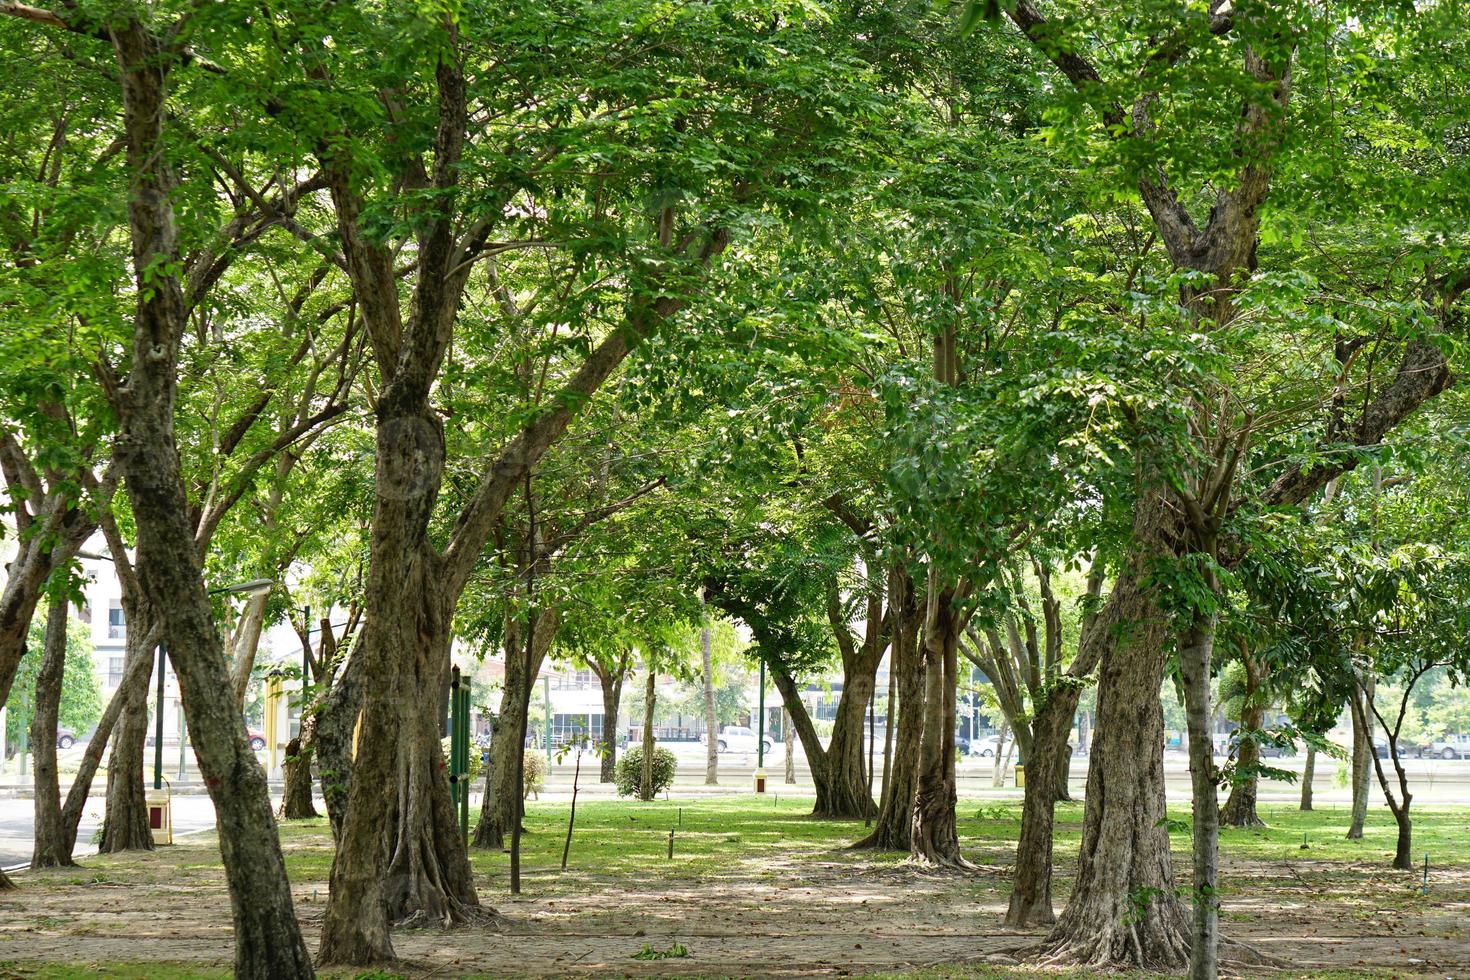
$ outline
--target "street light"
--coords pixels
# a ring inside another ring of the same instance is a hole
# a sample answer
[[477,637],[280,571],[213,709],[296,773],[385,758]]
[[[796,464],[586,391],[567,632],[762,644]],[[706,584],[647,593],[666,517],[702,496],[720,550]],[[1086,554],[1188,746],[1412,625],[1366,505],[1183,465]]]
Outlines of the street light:
[[[155,760],[154,790],[162,790],[163,742],[163,720],[165,685],[165,671],[167,654],[166,642],[160,642],[158,650],[158,675],[155,714]],[[277,584],[274,579],[257,578],[244,582],[208,590],[207,595],[253,595],[268,591]],[[181,734],[181,753],[183,750],[183,738]]]

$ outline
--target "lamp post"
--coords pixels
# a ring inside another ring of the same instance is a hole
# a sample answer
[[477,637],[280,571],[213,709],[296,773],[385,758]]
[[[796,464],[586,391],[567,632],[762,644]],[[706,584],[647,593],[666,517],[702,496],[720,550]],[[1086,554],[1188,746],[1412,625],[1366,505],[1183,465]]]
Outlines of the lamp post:
[[[155,736],[154,789],[161,789],[163,781],[162,773],[163,759],[163,721],[165,686],[165,668],[167,656],[166,641],[159,644],[158,653],[158,675],[155,711]],[[274,579],[258,578],[241,583],[237,583],[208,591],[207,595],[238,594],[252,595],[269,590],[277,584]]]

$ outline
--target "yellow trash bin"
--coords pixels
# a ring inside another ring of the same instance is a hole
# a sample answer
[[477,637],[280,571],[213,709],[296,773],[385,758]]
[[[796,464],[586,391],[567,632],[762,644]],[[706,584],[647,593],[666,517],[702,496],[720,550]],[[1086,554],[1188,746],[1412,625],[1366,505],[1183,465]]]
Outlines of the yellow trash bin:
[[1024,765],[1018,764],[1014,768],[1014,783],[1016,788],[1024,788],[1025,784],[1025,776]]

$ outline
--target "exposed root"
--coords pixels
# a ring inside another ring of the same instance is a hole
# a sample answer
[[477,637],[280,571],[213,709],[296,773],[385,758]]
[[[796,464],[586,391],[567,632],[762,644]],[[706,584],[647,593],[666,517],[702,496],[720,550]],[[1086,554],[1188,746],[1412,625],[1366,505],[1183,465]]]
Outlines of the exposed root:
[[1171,932],[1165,937],[1154,935],[1146,945],[1136,923],[1119,922],[1092,934],[1081,936],[1066,935],[1049,939],[1017,954],[1042,966],[1077,966],[1099,971],[1142,969],[1169,971],[1183,968],[1189,961],[1189,940],[1187,934]]
[[436,915],[419,908],[393,925],[396,929],[448,929],[460,927],[499,928],[509,923],[509,919],[491,907],[452,901],[448,905],[443,915]]
[[1265,953],[1248,943],[1223,937],[1219,937],[1219,961],[1222,966],[1255,967],[1288,968],[1291,964]]
[[979,866],[972,863],[956,852],[952,854],[937,854],[915,855],[911,857],[910,864],[927,871],[951,872],[965,874],[979,874],[983,869]]

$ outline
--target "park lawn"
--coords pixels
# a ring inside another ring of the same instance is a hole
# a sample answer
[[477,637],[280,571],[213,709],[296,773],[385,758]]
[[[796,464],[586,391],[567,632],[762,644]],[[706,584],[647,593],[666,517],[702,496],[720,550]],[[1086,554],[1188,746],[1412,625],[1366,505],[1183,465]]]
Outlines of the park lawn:
[[[633,874],[680,880],[722,874],[745,858],[767,854],[789,856],[805,854],[825,862],[900,865],[904,855],[846,850],[846,846],[865,834],[862,821],[811,820],[809,797],[760,800],[747,794],[686,802],[602,800],[579,802],[567,869],[572,872],[591,868],[605,877]],[[1371,811],[1362,840],[1347,840],[1348,807],[1321,807],[1308,813],[1288,804],[1262,804],[1259,809],[1267,827],[1251,829],[1224,828],[1221,832],[1221,854],[1237,860],[1301,860],[1389,864],[1394,856],[1397,830],[1388,812]],[[1021,803],[960,800],[957,822],[964,852],[980,865],[1005,867],[1012,862],[1020,825]],[[1415,854],[1430,854],[1431,867],[1470,865],[1470,808],[1424,808],[1414,814]],[[567,832],[568,803],[529,803],[522,845],[522,874],[558,871]],[[1080,801],[1058,804],[1056,846],[1058,860],[1069,859],[1080,845],[1084,805]],[[1187,854],[1191,845],[1188,807],[1170,809],[1172,847],[1176,855]],[[508,874],[508,854],[475,850],[471,857],[478,872]],[[674,830],[674,860],[667,859],[669,830]],[[330,854],[309,856],[307,861],[330,860]]]
[[[810,798],[746,795],[649,802],[599,799],[579,803],[567,872],[559,870],[569,809],[565,802],[530,802],[523,841],[523,894],[508,896],[508,854],[472,851],[481,899],[508,918],[499,930],[398,930],[403,976],[632,975],[684,976],[801,975],[820,969],[850,976],[936,980],[940,978],[1084,977],[1086,972],[1030,969],[1011,955],[1040,940],[1045,930],[1011,931],[1001,926],[1019,821],[1019,803],[961,800],[959,825],[965,852],[982,870],[971,876],[936,873],[908,866],[901,855],[855,851],[846,846],[863,834],[862,821],[812,820]],[[1417,893],[1418,875],[1392,871],[1393,825],[1387,814],[1373,812],[1364,841],[1345,841],[1346,808],[1303,813],[1287,805],[1262,806],[1268,829],[1222,833],[1224,931],[1296,967],[1276,976],[1326,978],[1465,974],[1470,962],[1470,809],[1425,808],[1416,821],[1416,841],[1431,854],[1430,895]],[[228,976],[231,951],[228,902],[212,832],[153,853],[87,858],[84,867],[23,876],[22,891],[0,898],[0,977],[162,979]],[[304,931],[315,945],[331,859],[331,838],[325,819],[286,822],[280,830]],[[1082,805],[1065,803],[1059,811],[1055,900],[1060,909],[1073,885]],[[1175,877],[1187,887],[1188,829],[1174,825]],[[690,954],[646,961],[635,956],[682,948]],[[669,830],[674,830],[674,858],[668,858]]]

